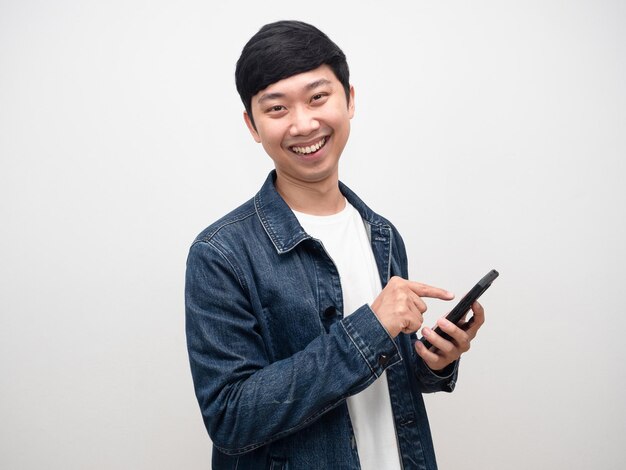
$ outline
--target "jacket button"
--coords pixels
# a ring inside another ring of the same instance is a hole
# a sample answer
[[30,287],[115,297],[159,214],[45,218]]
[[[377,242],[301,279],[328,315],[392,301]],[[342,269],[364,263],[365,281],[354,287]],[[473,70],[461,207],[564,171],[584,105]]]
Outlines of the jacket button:
[[378,364],[383,367],[387,365],[390,359],[390,357],[389,356],[385,354],[381,354],[378,359]]
[[334,317],[336,314],[336,308],[333,306],[329,306],[331,307],[326,308],[323,314],[324,318],[328,319]]

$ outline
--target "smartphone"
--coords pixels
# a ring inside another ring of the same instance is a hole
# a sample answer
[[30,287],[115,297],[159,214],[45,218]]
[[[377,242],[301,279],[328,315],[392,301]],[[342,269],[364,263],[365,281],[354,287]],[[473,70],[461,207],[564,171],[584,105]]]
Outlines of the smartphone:
[[[491,270],[466,294],[450,312],[445,318],[456,325],[465,315],[469,310],[474,302],[490,287],[492,283],[499,275],[498,271],[494,270]],[[452,338],[437,326],[434,330],[438,335],[446,339],[451,340]],[[423,337],[420,340],[428,349],[433,345]]]

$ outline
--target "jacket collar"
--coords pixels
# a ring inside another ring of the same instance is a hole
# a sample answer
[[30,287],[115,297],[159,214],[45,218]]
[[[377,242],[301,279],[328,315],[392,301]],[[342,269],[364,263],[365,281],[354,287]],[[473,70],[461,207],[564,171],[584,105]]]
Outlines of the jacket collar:
[[[262,187],[254,198],[254,203],[257,214],[264,229],[279,253],[287,253],[304,240],[312,238],[304,230],[287,204],[277,191],[275,185],[276,171],[271,171]],[[382,226],[389,226],[388,222],[375,213],[353,192],[343,183],[339,182],[339,188],[349,203],[355,207],[365,221],[371,225]]]

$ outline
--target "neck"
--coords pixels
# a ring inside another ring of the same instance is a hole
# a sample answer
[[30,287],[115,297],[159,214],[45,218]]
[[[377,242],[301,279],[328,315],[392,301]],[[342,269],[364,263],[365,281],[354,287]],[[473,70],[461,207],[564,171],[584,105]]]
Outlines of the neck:
[[339,189],[338,176],[317,182],[307,182],[295,181],[278,173],[276,180],[275,185],[278,192],[292,210],[312,215],[329,215],[336,214],[345,208],[345,199]]

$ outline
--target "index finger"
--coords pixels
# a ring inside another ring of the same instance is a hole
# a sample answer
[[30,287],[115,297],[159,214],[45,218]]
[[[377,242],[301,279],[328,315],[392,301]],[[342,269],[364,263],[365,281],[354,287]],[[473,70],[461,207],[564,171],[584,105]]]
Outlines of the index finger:
[[444,289],[413,281],[409,281],[409,286],[411,290],[421,297],[434,298],[445,300],[451,300],[454,298],[454,294]]

